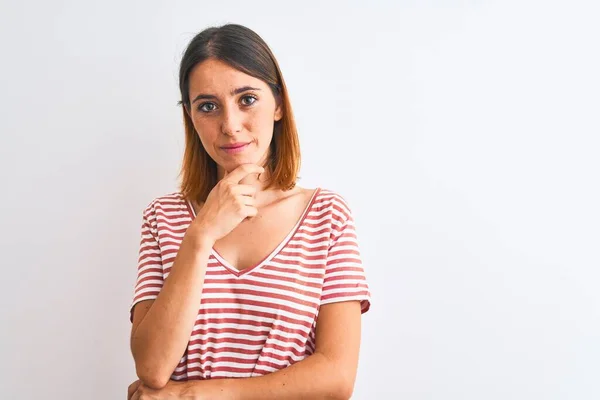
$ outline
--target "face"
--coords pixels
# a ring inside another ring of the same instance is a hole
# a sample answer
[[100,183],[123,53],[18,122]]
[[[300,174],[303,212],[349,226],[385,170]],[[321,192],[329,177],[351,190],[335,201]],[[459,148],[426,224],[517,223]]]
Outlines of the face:
[[282,118],[281,108],[267,84],[263,81],[246,74],[218,60],[208,59],[195,67],[189,75],[189,84],[190,108],[186,108],[203,145],[210,157],[217,163],[221,178],[225,171],[230,172],[241,164],[252,163],[263,166],[268,158],[270,145],[273,134],[274,123]]

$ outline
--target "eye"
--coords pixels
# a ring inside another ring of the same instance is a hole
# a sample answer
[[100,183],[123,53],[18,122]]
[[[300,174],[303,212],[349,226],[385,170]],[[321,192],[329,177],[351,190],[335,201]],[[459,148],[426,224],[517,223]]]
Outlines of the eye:
[[[214,111],[214,110],[216,107],[214,103],[207,102],[202,104],[201,104],[198,108],[199,111],[204,112],[209,112]],[[207,106],[210,106],[208,109]]]
[[[243,97],[242,98],[242,103],[247,106],[254,104],[257,99],[255,96],[251,95],[247,95]],[[244,101],[246,100],[252,100],[250,101]]]

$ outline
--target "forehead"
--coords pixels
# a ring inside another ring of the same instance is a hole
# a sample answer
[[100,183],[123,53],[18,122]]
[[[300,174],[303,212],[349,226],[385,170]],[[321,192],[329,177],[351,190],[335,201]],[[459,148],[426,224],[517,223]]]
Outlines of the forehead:
[[225,63],[219,60],[209,59],[194,67],[189,76],[189,83],[190,97],[200,93],[225,95],[229,95],[230,90],[244,86],[249,86],[264,89],[269,87],[261,80],[236,69]]

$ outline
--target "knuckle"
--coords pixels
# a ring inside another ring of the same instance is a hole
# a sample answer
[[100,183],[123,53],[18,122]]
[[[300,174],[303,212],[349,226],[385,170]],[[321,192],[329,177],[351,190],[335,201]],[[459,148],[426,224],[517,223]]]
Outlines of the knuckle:
[[243,202],[242,201],[238,199],[238,201],[236,203],[236,210],[239,212],[243,210],[245,206]]

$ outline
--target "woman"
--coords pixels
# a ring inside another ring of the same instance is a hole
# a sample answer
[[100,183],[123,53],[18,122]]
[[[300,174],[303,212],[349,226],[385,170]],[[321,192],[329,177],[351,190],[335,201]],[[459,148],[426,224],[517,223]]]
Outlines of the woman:
[[139,380],[130,385],[127,398],[138,399],[212,398],[225,399],[349,398],[353,390],[359,354],[361,314],[370,308],[370,294],[361,263],[351,211],[341,195],[323,188],[307,189],[295,185],[300,163],[299,143],[288,94],[279,66],[267,45],[254,31],[239,25],[231,24],[201,31],[188,45],[180,65],[180,87],[186,138],[181,190],[153,200],[144,211],[138,273],[131,313],[131,348]]

